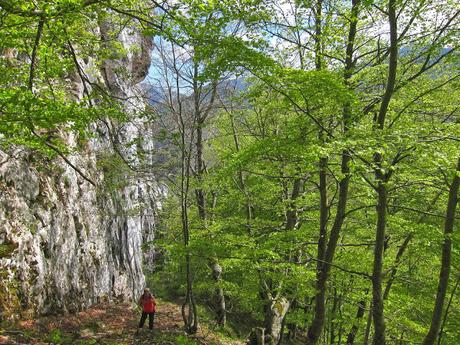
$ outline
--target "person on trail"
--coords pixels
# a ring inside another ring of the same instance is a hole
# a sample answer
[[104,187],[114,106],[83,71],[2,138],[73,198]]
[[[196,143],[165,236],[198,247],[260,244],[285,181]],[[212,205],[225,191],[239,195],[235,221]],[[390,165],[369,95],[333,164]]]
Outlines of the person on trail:
[[154,297],[150,292],[149,288],[145,288],[143,294],[140,298],[139,303],[142,309],[142,314],[137,331],[138,333],[140,328],[143,328],[147,316],[149,316],[149,329],[152,330],[153,328],[155,312],[156,312],[156,302]]

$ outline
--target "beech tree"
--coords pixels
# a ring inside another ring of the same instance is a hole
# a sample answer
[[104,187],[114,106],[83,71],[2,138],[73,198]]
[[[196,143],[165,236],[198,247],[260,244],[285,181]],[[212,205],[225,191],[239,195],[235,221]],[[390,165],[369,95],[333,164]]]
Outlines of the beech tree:
[[[162,178],[168,192],[159,243],[163,259],[154,275],[168,278],[160,281],[183,298],[183,318],[187,333],[197,332],[200,303],[209,307],[220,328],[240,315],[248,319],[247,325],[241,325],[253,344],[277,344],[296,340],[309,344],[381,344],[415,342],[423,344],[452,343],[459,337],[457,318],[460,312],[457,271],[458,261],[458,163],[460,74],[458,53],[460,8],[452,1],[397,0],[227,1],[71,1],[1,1],[0,40],[1,49],[0,72],[0,142],[3,148],[18,147],[65,160],[86,182],[95,184],[89,173],[71,163],[67,156],[80,148],[65,146],[65,135],[74,134],[82,141],[91,134],[91,123],[126,120],[120,101],[125,97],[112,91],[104,79],[87,76],[89,58],[100,71],[109,60],[128,54],[112,40],[123,27],[134,26],[151,39],[154,49],[147,117],[160,149],[167,145],[169,154],[161,168],[147,162],[143,167]],[[84,88],[78,98],[68,80],[79,80]]]

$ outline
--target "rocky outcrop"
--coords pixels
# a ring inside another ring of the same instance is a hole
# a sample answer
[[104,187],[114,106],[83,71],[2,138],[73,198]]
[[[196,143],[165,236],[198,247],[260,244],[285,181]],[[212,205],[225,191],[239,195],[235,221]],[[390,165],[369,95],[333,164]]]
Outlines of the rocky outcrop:
[[[6,152],[0,151],[0,316],[3,320],[21,312],[29,314],[71,312],[83,309],[103,298],[117,298],[125,300],[138,296],[145,283],[142,268],[143,256],[141,248],[143,242],[152,240],[155,223],[155,212],[158,205],[157,195],[162,194],[153,181],[145,181],[120,164],[119,155],[131,163],[136,163],[136,146],[130,143],[140,135],[142,124],[136,120],[131,123],[120,125],[109,123],[99,127],[94,125],[96,136],[84,142],[72,135],[63,134],[69,147],[81,147],[80,153],[69,155],[69,160],[95,182],[94,186],[81,177],[73,168],[58,158],[51,160],[17,147]],[[132,29],[125,29],[118,36],[128,54],[119,60],[105,62],[99,75],[90,76],[105,83],[113,94],[124,99],[124,106],[128,112],[144,106],[136,97],[136,86],[146,75],[150,64],[151,42]],[[83,97],[83,81],[76,75],[70,78],[74,97]],[[82,68],[91,67],[92,61],[80,61]],[[113,143],[118,143],[118,150],[114,151]],[[100,34],[103,38],[105,29],[101,28]]]

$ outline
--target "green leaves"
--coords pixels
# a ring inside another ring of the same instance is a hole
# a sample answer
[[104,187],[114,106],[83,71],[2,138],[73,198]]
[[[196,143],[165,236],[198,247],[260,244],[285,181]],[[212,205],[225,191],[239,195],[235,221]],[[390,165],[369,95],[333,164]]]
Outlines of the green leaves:
[[[0,25],[0,47],[5,54],[0,61],[0,135],[0,144],[4,147],[11,145],[22,145],[51,154],[48,143],[67,150],[66,145],[60,145],[64,132],[71,132],[83,138],[87,133],[89,124],[100,118],[109,116],[119,119],[123,118],[118,101],[111,98],[98,79],[103,60],[110,58],[121,58],[126,54],[121,46],[115,44],[105,45],[100,42],[98,16],[101,6],[91,6],[84,1],[66,0],[62,1],[41,1],[38,7],[34,2],[9,2],[9,6],[2,8],[3,16]],[[39,20],[36,15],[44,22],[41,36],[37,37],[37,24]],[[34,51],[36,56],[33,66],[30,59]],[[29,78],[31,78],[33,89],[29,89]],[[118,21],[112,16],[113,22]],[[92,107],[96,102],[98,107]]]

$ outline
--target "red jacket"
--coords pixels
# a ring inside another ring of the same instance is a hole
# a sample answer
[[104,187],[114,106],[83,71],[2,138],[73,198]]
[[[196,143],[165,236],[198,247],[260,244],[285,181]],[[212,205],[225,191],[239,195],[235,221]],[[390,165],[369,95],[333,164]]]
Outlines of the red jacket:
[[154,297],[150,295],[146,297],[145,297],[142,295],[140,299],[140,305],[142,306],[143,312],[151,313],[156,311],[156,303]]

